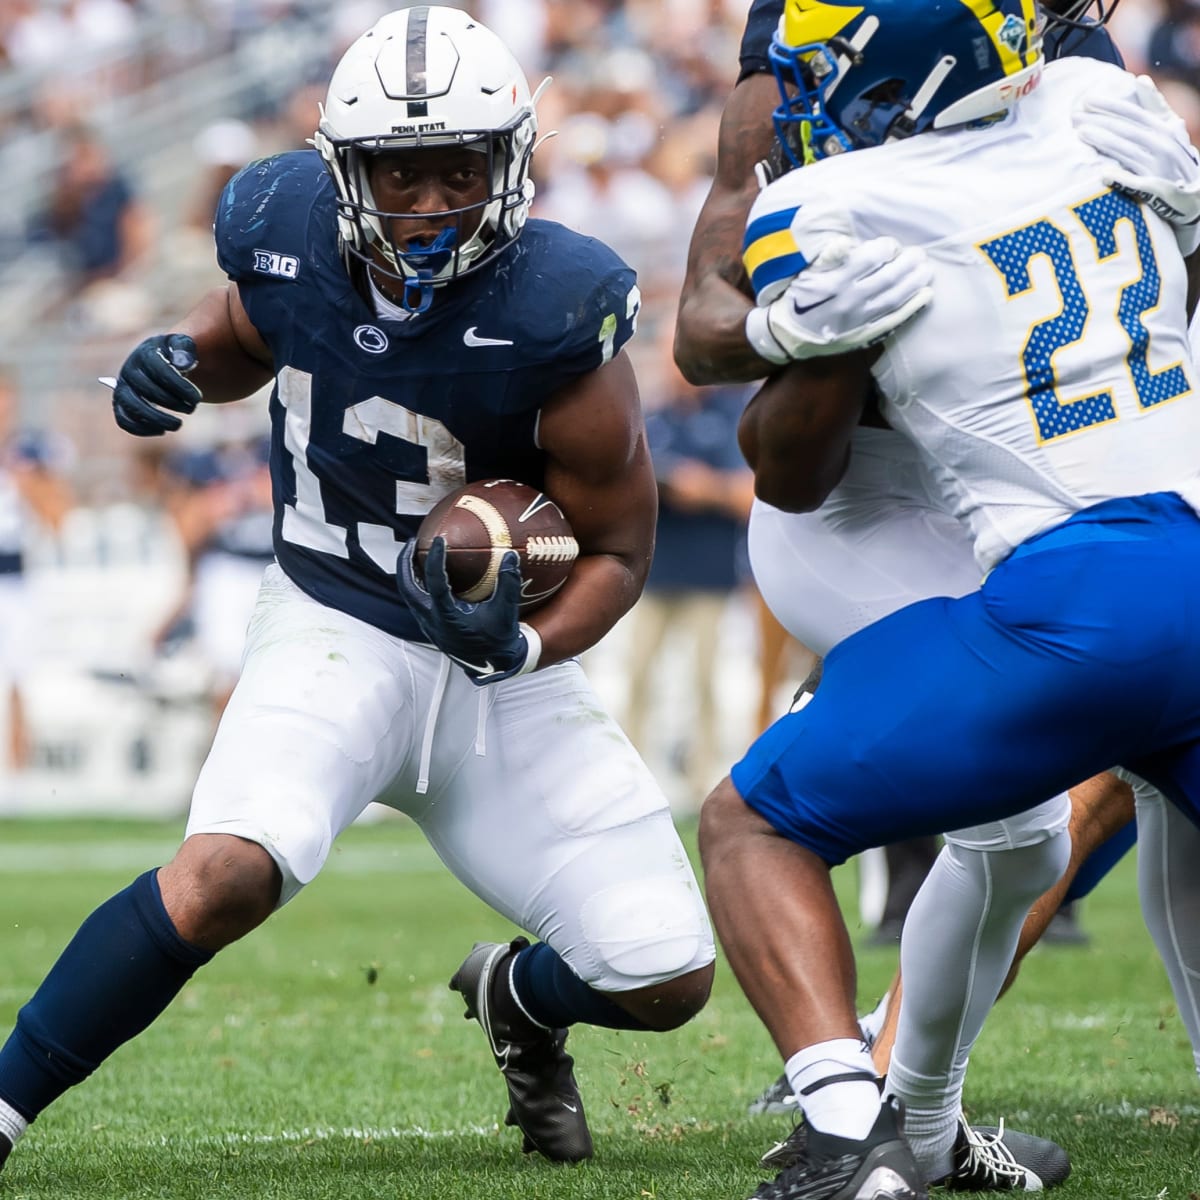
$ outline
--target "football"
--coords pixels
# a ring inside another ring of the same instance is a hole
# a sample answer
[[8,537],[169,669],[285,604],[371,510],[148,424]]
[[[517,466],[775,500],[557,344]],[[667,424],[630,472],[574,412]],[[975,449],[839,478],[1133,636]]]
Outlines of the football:
[[521,612],[528,613],[548,601],[565,582],[580,551],[567,518],[553,501],[535,488],[513,480],[492,479],[472,482],[443,497],[425,517],[417,532],[416,565],[423,577],[426,555],[434,537],[441,536],[446,541],[446,568],[452,591],[461,599],[472,602],[484,601],[492,594],[504,554],[511,549],[519,555],[522,584]]

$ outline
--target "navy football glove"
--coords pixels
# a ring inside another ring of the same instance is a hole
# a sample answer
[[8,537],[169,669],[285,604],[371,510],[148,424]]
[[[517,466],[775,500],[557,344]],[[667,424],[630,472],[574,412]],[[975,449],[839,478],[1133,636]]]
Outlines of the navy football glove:
[[191,414],[202,398],[200,390],[184,376],[196,366],[195,342],[185,334],[154,335],[141,342],[129,355],[122,366],[113,391],[112,402],[115,419],[121,429],[137,436],[158,436],[179,429],[182,421],[171,413]]
[[504,555],[493,594],[483,602],[469,603],[454,597],[445,569],[446,539],[435,537],[426,556],[424,587],[417,577],[415,566],[416,538],[409,539],[397,563],[397,586],[426,639],[462,667],[472,683],[481,686],[518,675],[528,660],[530,647],[518,618],[521,582],[518,555],[510,550]]

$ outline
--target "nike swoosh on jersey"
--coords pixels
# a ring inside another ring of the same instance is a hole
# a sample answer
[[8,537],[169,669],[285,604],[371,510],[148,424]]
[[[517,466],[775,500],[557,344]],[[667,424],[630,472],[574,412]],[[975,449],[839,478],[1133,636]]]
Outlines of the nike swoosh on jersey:
[[512,340],[491,338],[477,335],[477,326],[472,326],[465,331],[463,338],[464,344],[469,347],[504,346],[510,346],[514,344]]

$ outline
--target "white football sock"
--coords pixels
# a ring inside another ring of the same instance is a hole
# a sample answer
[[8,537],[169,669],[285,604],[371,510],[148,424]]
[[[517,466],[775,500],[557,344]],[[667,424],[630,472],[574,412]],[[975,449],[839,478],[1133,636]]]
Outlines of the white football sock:
[[0,1100],[0,1133],[7,1137],[14,1145],[25,1132],[28,1124],[24,1118],[14,1109],[2,1100]]
[[[820,1131],[855,1140],[865,1139],[877,1119],[881,1104],[880,1092],[875,1081],[876,1073],[867,1045],[859,1039],[832,1039],[807,1047],[789,1058],[785,1066],[787,1077],[809,1124]],[[821,1086],[823,1079],[862,1073],[865,1078],[842,1080]]]

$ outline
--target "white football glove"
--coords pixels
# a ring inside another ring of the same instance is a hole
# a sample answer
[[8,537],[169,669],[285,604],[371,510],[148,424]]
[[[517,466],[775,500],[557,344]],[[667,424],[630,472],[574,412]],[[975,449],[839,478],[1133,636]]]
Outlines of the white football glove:
[[932,297],[932,270],[923,250],[915,247],[902,248],[894,238],[881,237],[861,242],[837,234],[829,238],[820,254],[790,282],[783,294],[769,303],[757,305],[747,316],[745,328],[749,342],[761,357],[774,364],[859,350],[887,336],[927,305]]
[[1182,253],[1189,256],[1200,244],[1200,155],[1189,139],[1184,121],[1173,111],[1152,80],[1146,76],[1137,77],[1134,98],[1097,96],[1083,101],[1073,113],[1074,126],[1081,139],[1113,164],[1105,171],[1105,180],[1112,186],[1146,205],[1174,226]]

